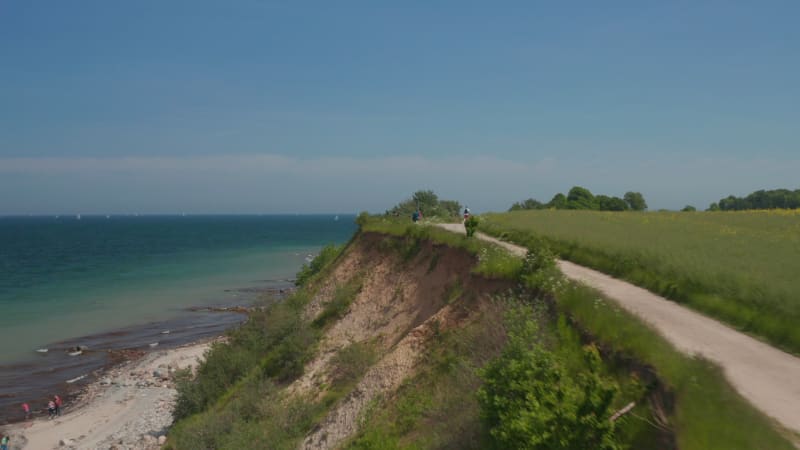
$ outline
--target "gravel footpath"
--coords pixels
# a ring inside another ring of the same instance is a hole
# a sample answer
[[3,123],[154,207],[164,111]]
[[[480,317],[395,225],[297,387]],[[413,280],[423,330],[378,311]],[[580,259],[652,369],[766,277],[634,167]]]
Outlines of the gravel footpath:
[[[721,366],[727,379],[739,393],[761,411],[789,429],[800,432],[800,358],[793,356],[695,311],[626,282],[611,277],[600,272],[565,261],[558,261],[559,267],[566,277],[595,288],[650,325],[679,350],[689,355],[700,355]],[[527,250],[523,247],[508,243],[477,232],[475,237],[500,245],[516,255],[524,256]],[[460,224],[439,224],[440,228],[464,234],[464,226]]]

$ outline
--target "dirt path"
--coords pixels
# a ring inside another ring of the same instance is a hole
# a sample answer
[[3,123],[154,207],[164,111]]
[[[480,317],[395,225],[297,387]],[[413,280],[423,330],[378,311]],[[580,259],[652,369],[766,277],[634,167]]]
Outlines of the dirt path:
[[[800,358],[790,355],[692,310],[631,284],[567,261],[558,261],[559,267],[566,277],[597,289],[629,311],[647,322],[683,353],[701,355],[721,366],[726,377],[742,396],[763,412],[772,417],[787,428],[800,432]],[[526,249],[477,232],[478,238],[500,245],[516,255],[525,256]],[[440,224],[443,229],[464,234],[464,227],[460,224]]]
[[[113,370],[88,388],[86,397],[76,409],[66,408],[62,416],[52,421],[44,418],[9,427],[13,448],[39,450],[59,448],[72,449],[155,449],[160,447],[158,437],[166,435],[166,429],[172,422],[172,410],[177,392],[170,381],[166,379],[170,370],[196,364],[211,343],[201,343],[149,354],[140,360],[131,362]],[[160,377],[154,376],[157,371]]]

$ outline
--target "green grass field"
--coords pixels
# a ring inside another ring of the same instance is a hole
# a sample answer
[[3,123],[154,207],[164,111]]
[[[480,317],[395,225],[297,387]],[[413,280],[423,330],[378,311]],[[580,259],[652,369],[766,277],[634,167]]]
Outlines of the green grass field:
[[536,238],[543,238],[564,258],[625,279],[730,323],[740,329],[763,337],[774,344],[795,353],[800,353],[800,302],[800,211],[778,210],[768,211],[680,213],[624,213],[583,211],[547,210],[489,214],[482,217],[481,230],[524,245]]
[[[664,338],[630,314],[614,306],[613,302],[592,289],[573,283],[565,283],[552,293],[558,312],[570,317],[576,327],[587,333],[591,340],[609,349],[622,361],[636,361],[652,368],[674,397],[674,403],[668,412],[668,426],[674,434],[678,449],[742,449],[763,448],[788,450],[794,447],[786,438],[792,434],[782,430],[743,399],[728,383],[718,368],[704,359],[685,356],[672,347]],[[403,433],[392,424],[400,423],[409,409],[424,417],[419,398],[429,399],[440,388],[419,377],[399,392],[398,405],[417,405],[405,408],[389,407],[369,421],[362,433],[349,448],[357,449],[380,448],[425,448],[425,445],[396,445]],[[486,247],[494,247],[482,242],[430,227],[408,225],[404,222],[386,218],[374,217],[361,229],[417,239],[430,239],[480,255]],[[518,277],[522,268],[491,251],[482,263],[486,266],[485,276]],[[513,234],[505,227],[507,236],[541,253],[541,241],[534,238],[527,227]],[[515,221],[530,213],[490,215],[482,217],[481,230],[489,229],[500,234],[498,218],[509,216]],[[442,435],[440,430],[425,426],[423,432],[415,432],[414,437],[423,440]],[[631,448],[651,448],[652,444],[646,437],[640,443],[629,434]],[[471,410],[462,403],[458,420],[467,420]],[[567,211],[541,211],[533,214],[552,213],[575,217],[575,213]],[[647,418],[649,405],[639,405],[638,416]],[[458,386],[456,380],[445,377],[439,380],[448,386]],[[644,217],[642,213],[627,213],[631,218]],[[467,439],[474,436],[465,432],[462,438]],[[634,425],[641,419],[630,418]],[[648,218],[661,215],[647,213]],[[471,448],[462,441],[462,448]],[[497,323],[487,328],[497,329]],[[600,216],[606,213],[588,213]]]

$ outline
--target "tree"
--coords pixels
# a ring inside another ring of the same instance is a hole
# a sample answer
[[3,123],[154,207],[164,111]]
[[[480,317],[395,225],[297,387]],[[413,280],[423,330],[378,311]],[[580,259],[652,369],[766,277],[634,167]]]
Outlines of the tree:
[[719,211],[720,209],[720,208],[717,202],[714,202],[710,204],[706,211]]
[[611,197],[604,195],[598,195],[594,197],[600,211],[625,211],[629,209],[629,205],[622,199],[617,197]]
[[631,210],[638,211],[645,211],[648,207],[642,194],[638,192],[629,191],[624,194],[624,201],[629,205]]
[[458,201],[448,200],[440,200],[439,203],[439,212],[444,216],[458,217],[461,213],[461,205]]
[[600,357],[596,349],[590,346],[585,349],[586,369],[576,376],[571,374],[557,356],[539,344],[536,322],[526,313],[521,323],[509,330],[509,340],[500,357],[490,363],[480,372],[485,384],[477,391],[482,420],[488,429],[495,449],[563,450],[595,449],[604,450],[616,450],[620,448],[614,439],[614,423],[608,420],[612,413],[611,405],[617,390],[616,384],[600,376]]
[[687,205],[682,209],[680,210],[683,212],[695,212],[696,210],[697,209],[693,206],[691,205]]
[[418,208],[422,211],[424,217],[432,217],[436,216],[440,217],[449,218],[460,216],[461,206],[459,202],[451,200],[439,200],[438,196],[431,190],[419,190],[412,194],[411,198],[405,200],[386,212],[387,215],[394,215],[404,217],[410,217],[414,211]]
[[598,209],[597,206],[594,195],[587,189],[579,186],[575,186],[568,192],[567,199],[567,209]]
[[772,190],[760,190],[753,192],[745,197],[738,197],[731,195],[718,201],[718,209],[728,211],[756,209],[795,209],[800,208],[800,189],[793,191],[786,189],[776,189]]
[[438,206],[439,202],[438,196],[431,190],[422,190],[415,192],[412,196],[412,200],[418,208],[422,209],[432,215],[434,209]]
[[566,209],[567,203],[567,198],[563,193],[558,193],[554,195],[554,196],[547,205],[548,208],[559,209]]
[[524,210],[544,209],[545,205],[537,200],[532,198],[530,198],[520,202],[515,202],[508,211]]

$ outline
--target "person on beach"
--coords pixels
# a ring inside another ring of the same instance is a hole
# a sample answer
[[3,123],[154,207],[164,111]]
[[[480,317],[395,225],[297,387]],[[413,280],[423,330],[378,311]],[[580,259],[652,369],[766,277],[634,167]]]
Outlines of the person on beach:
[[54,400],[56,415],[59,416],[61,415],[62,400],[59,395],[54,395]]
[[468,207],[465,207],[463,214],[463,217],[465,221],[470,217],[470,211]]
[[47,410],[48,408],[48,418],[52,420],[55,416],[56,411],[56,407],[55,403],[52,400],[48,402]]
[[1,439],[0,437],[0,450],[8,450],[8,446],[10,438],[6,435],[3,435]]
[[418,208],[417,211],[416,209],[412,214],[412,220],[415,224],[416,223],[420,220],[421,216],[421,213]]
[[31,416],[30,411],[30,407],[28,403],[22,403],[22,408],[25,414],[25,420],[29,420]]

